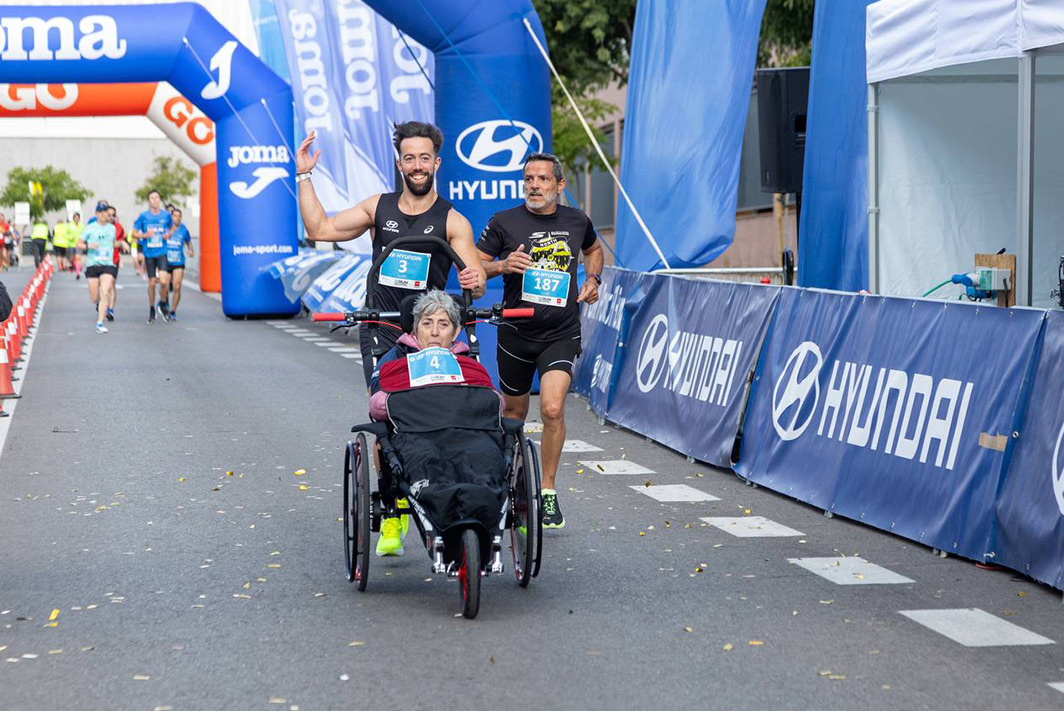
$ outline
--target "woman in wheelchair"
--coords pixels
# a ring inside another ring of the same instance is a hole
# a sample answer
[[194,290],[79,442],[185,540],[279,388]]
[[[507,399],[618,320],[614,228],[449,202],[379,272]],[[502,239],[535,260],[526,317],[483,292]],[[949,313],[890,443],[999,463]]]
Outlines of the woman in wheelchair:
[[[378,456],[385,485],[381,487],[382,516],[376,556],[403,555],[403,541],[409,526],[409,516],[397,516],[397,509],[408,509],[408,499],[395,497],[408,493],[429,516],[444,528],[450,520],[476,519],[489,528],[499,524],[507,490],[501,426],[502,398],[494,389],[489,375],[478,362],[467,356],[469,345],[454,341],[461,328],[459,306],[451,296],[436,289],[408,299],[401,306],[404,334],[380,360],[371,378],[370,416],[374,420],[391,422],[393,431],[390,440],[402,463],[402,481],[394,481],[385,457]],[[453,387],[433,388],[428,385],[447,385]]]

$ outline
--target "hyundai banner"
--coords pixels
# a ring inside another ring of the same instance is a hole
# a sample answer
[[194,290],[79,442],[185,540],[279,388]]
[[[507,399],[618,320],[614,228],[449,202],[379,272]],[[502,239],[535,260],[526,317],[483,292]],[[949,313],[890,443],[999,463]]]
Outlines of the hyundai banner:
[[750,373],[757,358],[779,289],[756,285],[654,276],[640,307],[632,317],[624,345],[624,356],[613,366],[621,368],[615,391],[625,395],[610,402],[609,416],[629,428],[696,459],[728,468]]
[[1043,317],[1042,311],[790,289],[781,293],[752,392],[737,470],[751,480],[815,506],[949,552],[982,560],[991,529],[996,496]]
[[282,283],[285,295],[291,302],[297,302],[306,290],[311,286],[312,282],[334,263],[344,257],[344,252],[333,250],[328,251],[307,249],[300,249],[297,255],[273,263],[269,269]]
[[1061,388],[1064,383],[1064,312],[1050,311],[1046,317],[1043,344],[1030,392],[1025,417],[1017,428],[1018,440],[997,503],[997,523],[990,547],[993,562],[1013,568],[1060,589],[1064,586],[1064,399]]
[[601,416],[606,418],[614,370],[620,354],[617,349],[626,315],[626,306],[630,304],[634,310],[639,300],[632,298],[635,285],[649,276],[614,267],[604,267],[598,301],[594,304],[581,306],[581,326],[582,352],[575,365],[572,387],[574,391],[587,397],[590,406]]

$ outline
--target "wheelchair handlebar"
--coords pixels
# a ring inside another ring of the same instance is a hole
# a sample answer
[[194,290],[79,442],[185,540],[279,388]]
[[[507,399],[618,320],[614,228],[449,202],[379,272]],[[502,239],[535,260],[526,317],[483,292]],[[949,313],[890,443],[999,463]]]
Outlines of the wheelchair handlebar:
[[[341,322],[353,325],[363,321],[399,321],[401,316],[399,312],[382,312],[370,310],[361,310],[352,312],[340,312],[316,313],[312,315],[312,320],[316,322]],[[534,316],[534,308],[529,307],[523,308],[504,309],[501,304],[495,304],[490,308],[466,310],[466,317],[471,316],[477,320],[484,320],[495,323],[505,319],[513,319],[530,318]]]

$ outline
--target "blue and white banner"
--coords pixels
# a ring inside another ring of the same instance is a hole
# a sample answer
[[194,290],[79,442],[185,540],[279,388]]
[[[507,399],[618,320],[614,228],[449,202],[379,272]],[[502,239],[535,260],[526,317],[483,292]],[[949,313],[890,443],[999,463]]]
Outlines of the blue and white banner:
[[356,254],[346,254],[312,282],[302,297],[303,304],[312,312],[348,312],[357,310],[362,307],[365,298],[367,277],[372,261],[368,256]]
[[881,528],[936,548],[981,560],[992,528],[995,502],[1044,315],[1039,311],[792,289],[783,289],[762,355],[745,422],[738,471],[749,479],[823,509]]
[[647,279],[645,275],[613,267],[604,267],[598,302],[592,305],[584,305],[581,310],[581,338],[582,352],[575,365],[572,387],[574,391],[587,397],[590,405],[600,416],[606,417],[614,370],[617,366],[619,354],[617,350],[623,326],[630,318],[629,304],[632,310],[638,307],[639,299],[633,297],[633,292],[640,280]]
[[313,281],[334,263],[344,256],[344,252],[333,250],[328,251],[308,249],[300,249],[298,255],[275,262],[269,266],[270,272],[282,282],[285,295],[291,302],[298,302],[305,291],[309,288]]
[[728,468],[748,383],[779,292],[779,288],[724,282],[653,276],[641,305],[631,318],[624,341],[623,356],[613,364],[621,370],[614,390],[625,395],[611,400],[607,415],[625,426],[692,457]]
[[1031,386],[1025,416],[1017,428],[1018,438],[997,503],[997,523],[989,548],[994,562],[1013,568],[1060,589],[1064,588],[1064,398],[1061,393],[1064,382],[1064,312],[1050,311],[1046,317],[1043,342],[1036,371]]

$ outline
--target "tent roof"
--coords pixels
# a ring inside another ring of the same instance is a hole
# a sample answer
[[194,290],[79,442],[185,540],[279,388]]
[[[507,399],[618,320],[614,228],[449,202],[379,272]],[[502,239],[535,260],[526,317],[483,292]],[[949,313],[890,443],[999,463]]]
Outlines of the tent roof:
[[1027,50],[1064,43],[1064,3],[1054,0],[880,0],[868,6],[866,22],[866,60],[867,82],[872,83],[944,67],[997,58],[1017,57]]

